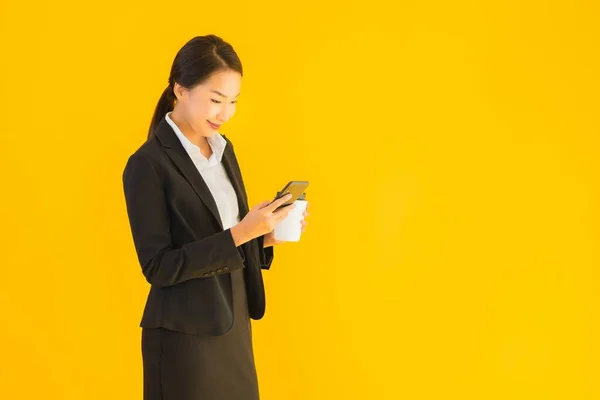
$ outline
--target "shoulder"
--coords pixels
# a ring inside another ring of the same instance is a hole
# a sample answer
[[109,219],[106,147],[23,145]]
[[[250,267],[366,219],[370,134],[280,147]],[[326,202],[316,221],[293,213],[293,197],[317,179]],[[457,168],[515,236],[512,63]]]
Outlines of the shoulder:
[[124,173],[129,169],[133,167],[141,167],[159,172],[163,158],[162,151],[156,137],[153,137],[148,139],[131,154],[129,156],[126,162]]
[[131,155],[131,157],[137,157],[139,156],[151,158],[157,157],[155,156],[160,153],[160,146],[158,141],[156,137],[151,137],[138,147]]

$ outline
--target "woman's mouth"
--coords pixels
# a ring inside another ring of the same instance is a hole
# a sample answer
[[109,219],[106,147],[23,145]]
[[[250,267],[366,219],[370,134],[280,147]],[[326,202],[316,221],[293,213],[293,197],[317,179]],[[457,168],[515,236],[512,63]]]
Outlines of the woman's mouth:
[[209,125],[210,125],[212,129],[216,130],[222,125],[217,125],[212,123],[209,121],[207,121]]

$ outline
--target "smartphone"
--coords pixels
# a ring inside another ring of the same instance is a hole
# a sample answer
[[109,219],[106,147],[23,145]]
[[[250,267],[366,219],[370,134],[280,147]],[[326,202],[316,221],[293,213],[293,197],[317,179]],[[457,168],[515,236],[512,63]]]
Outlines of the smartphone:
[[293,194],[291,198],[276,209],[277,210],[291,204],[295,202],[306,189],[310,183],[307,181],[289,181],[282,190],[278,192],[273,201],[274,201],[290,193]]

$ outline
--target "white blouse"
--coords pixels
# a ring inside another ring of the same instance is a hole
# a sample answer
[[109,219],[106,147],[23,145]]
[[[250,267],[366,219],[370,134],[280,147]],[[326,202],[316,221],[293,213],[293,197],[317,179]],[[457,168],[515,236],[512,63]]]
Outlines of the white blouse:
[[208,138],[207,139],[213,153],[208,159],[202,154],[199,147],[187,139],[170,117],[171,112],[166,114],[166,120],[171,126],[202,177],[205,181],[217,205],[223,226],[225,230],[235,225],[240,221],[239,214],[239,210],[236,193],[230,181],[222,162],[222,157],[227,143],[220,133]]

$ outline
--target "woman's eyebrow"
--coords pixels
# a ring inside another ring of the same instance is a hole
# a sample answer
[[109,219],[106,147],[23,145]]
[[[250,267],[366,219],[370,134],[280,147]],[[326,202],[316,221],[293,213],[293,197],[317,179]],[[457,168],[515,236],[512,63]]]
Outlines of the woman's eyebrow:
[[[221,97],[225,97],[226,98],[227,96],[216,90],[211,90],[211,92],[215,93],[221,96]],[[238,97],[240,94],[239,92],[238,95],[237,94],[234,98]]]

